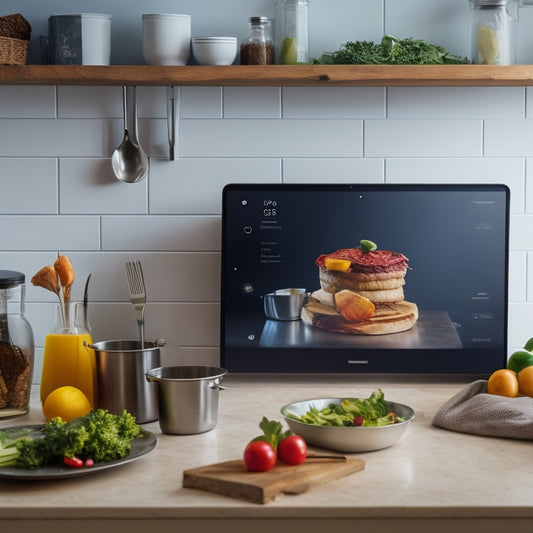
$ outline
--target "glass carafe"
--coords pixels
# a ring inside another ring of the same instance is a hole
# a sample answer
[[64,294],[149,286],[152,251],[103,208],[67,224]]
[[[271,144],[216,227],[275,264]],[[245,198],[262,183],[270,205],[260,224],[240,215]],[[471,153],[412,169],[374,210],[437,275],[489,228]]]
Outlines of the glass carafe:
[[278,0],[276,26],[277,27],[276,48],[277,64],[287,64],[308,63],[310,59],[309,56],[309,25],[308,16],[309,0]]
[[24,314],[25,292],[25,275],[19,272],[7,270],[0,270],[0,418],[21,415],[28,412],[33,369],[34,349],[34,339],[32,329]]
[[56,311],[56,320],[54,328],[46,335],[42,371],[40,393],[41,401],[44,402],[48,394],[59,387],[68,385],[78,388],[85,394],[92,406],[94,406],[96,391],[96,367],[94,351],[88,345],[92,345],[92,340],[84,306],[81,302],[73,302],[64,306],[58,305]]

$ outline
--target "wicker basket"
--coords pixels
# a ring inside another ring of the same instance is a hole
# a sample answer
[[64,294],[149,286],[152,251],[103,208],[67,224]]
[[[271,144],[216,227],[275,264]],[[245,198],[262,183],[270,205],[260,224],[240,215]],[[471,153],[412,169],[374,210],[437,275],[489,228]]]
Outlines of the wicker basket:
[[28,47],[30,41],[0,36],[0,64],[6,65],[21,64],[26,64]]

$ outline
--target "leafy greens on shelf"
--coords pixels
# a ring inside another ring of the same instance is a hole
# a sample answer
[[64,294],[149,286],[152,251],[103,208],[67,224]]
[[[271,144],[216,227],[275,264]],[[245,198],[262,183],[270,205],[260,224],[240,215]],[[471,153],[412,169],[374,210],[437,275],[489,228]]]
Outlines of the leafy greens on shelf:
[[357,426],[361,425],[367,427],[384,426],[404,421],[405,417],[400,417],[389,411],[384,399],[384,394],[382,390],[378,389],[367,399],[348,398],[343,400],[339,403],[333,403],[323,409],[319,409],[312,407],[305,413],[299,416],[293,413],[288,413],[288,417],[303,423],[324,426]]
[[378,64],[401,65],[416,64],[420,65],[429,64],[464,64],[469,63],[467,58],[448,53],[443,47],[429,43],[423,40],[410,38],[400,39],[392,35],[385,35],[379,43],[364,41],[347,42],[336,51],[323,53],[320,57],[313,60],[313,64],[324,64],[328,65],[339,64]]

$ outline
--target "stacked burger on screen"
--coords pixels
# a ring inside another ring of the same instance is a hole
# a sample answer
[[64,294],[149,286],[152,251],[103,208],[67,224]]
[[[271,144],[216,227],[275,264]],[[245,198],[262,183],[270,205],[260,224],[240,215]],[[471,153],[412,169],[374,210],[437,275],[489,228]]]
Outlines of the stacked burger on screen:
[[405,300],[403,287],[408,266],[408,258],[401,253],[378,249],[372,241],[362,240],[360,248],[341,249],[332,253],[320,255],[316,261],[319,271],[320,288],[312,293],[309,301],[302,310],[301,317],[304,322],[327,331],[350,334],[367,335],[379,335],[406,331],[413,327],[418,318],[418,309],[416,304]]

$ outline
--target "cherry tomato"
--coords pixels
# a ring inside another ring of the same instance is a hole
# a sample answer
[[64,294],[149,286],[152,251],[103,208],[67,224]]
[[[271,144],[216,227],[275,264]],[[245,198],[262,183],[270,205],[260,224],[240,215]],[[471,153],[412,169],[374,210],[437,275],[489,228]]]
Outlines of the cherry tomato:
[[71,457],[64,457],[63,460],[64,464],[71,467],[79,468],[83,467],[84,463],[82,462],[84,461],[79,458],[75,457],[69,458]]
[[252,441],[245,447],[243,459],[248,471],[257,472],[263,472],[271,469],[276,462],[277,456],[276,452],[270,444],[264,441]]
[[297,435],[292,435],[280,441],[277,448],[278,457],[284,462],[291,465],[297,465],[302,463],[306,459],[307,451],[307,446],[305,440],[301,437]]

